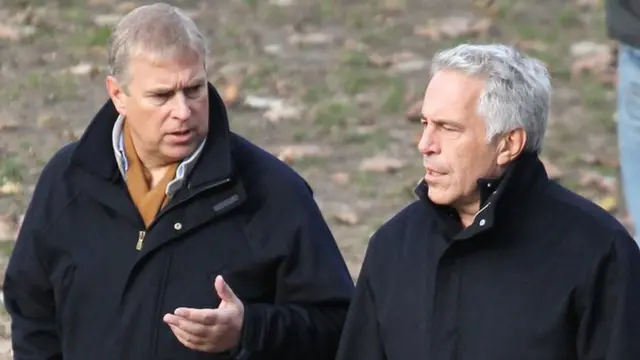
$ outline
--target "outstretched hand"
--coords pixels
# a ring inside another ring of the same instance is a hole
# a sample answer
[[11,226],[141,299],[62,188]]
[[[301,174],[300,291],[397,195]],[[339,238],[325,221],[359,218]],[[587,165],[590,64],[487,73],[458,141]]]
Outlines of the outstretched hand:
[[177,308],[173,314],[167,313],[163,319],[170,327],[173,333],[182,344],[191,349],[204,352],[215,353],[227,351],[236,347],[240,340],[244,314],[244,307],[242,303],[221,276],[217,276],[214,283],[214,287],[221,301],[217,309],[211,309]]

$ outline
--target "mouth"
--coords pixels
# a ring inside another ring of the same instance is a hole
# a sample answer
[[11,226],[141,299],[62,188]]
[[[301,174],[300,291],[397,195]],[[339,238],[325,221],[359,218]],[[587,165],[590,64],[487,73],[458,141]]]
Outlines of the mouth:
[[193,130],[187,129],[189,130],[185,130],[175,131],[167,133],[170,142],[180,144],[188,143],[191,142],[194,134]]
[[427,176],[433,177],[437,177],[446,175],[448,173],[444,172],[438,171],[428,167],[424,169],[426,169],[426,172]]
[[183,136],[187,135],[191,133],[191,130],[187,129],[188,130],[185,130],[170,132],[169,135],[179,136]]

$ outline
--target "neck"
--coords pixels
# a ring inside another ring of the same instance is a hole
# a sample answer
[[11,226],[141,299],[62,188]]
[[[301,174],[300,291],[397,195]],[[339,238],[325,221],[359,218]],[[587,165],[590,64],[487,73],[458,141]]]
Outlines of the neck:
[[476,215],[480,209],[480,200],[478,199],[472,203],[460,206],[454,206],[460,218],[460,220],[464,228],[465,228],[471,225]]
[[150,188],[154,188],[162,179],[168,170],[170,166],[171,165],[165,165],[167,166],[158,167],[150,169],[149,169],[145,167],[145,171],[149,185]]
[[[158,157],[150,156],[142,151],[136,151],[138,157],[144,171],[145,177],[150,188],[154,188],[162,179],[171,166],[175,163],[167,160],[163,161],[158,160]],[[132,138],[136,150],[140,148],[136,143],[136,139]]]

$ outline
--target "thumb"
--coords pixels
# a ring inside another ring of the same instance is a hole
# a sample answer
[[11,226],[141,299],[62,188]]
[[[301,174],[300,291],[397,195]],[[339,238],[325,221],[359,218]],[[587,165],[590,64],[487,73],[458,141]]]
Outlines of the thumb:
[[218,295],[222,301],[227,302],[235,303],[239,301],[235,294],[228,284],[225,281],[221,275],[218,275],[215,280],[214,286]]

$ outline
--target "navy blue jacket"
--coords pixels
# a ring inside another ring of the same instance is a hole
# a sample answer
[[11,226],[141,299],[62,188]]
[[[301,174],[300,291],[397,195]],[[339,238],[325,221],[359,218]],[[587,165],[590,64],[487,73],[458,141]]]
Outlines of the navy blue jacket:
[[480,181],[482,207],[471,226],[462,229],[456,212],[449,207],[436,205],[429,200],[424,182],[417,189],[419,198],[392,218],[375,233],[370,242],[347,319],[338,353],[337,360],[640,360],[640,251],[625,229],[607,212],[548,178],[542,163],[534,154],[523,154],[510,168],[502,179]]
[[248,359],[332,360],[352,293],[353,283],[334,239],[317,206],[307,183],[284,163],[230,131],[224,106],[216,90],[210,85],[210,121],[207,142],[184,187],[173,197],[148,230],[141,251],[136,250],[138,235],[145,225],[129,196],[116,162],[111,140],[111,132],[118,114],[111,102],[107,102],[92,121],[81,139],[59,150],[44,168],[38,182],[8,266],[4,283],[6,307],[12,319],[12,338],[16,360],[94,360],[225,359],[227,354],[212,355],[191,350],[181,345],[161,318],[178,307],[215,308],[220,302],[213,285],[215,276],[221,274],[246,306],[241,346]]

